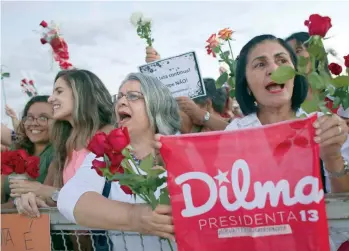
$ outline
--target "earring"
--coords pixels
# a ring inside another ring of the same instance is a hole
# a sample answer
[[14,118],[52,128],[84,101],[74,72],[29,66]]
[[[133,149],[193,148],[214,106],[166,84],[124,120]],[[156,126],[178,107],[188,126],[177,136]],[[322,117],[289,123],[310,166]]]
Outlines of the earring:
[[248,87],[247,89],[247,93],[251,96],[251,91]]

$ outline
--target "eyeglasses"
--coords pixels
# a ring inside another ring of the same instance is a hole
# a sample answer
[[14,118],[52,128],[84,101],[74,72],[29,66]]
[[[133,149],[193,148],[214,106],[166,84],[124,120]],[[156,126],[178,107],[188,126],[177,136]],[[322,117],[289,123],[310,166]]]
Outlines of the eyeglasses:
[[27,116],[23,118],[24,125],[30,125],[34,123],[35,120],[39,125],[46,126],[48,122],[49,118],[48,118],[44,116],[37,117],[37,118],[33,116]]
[[128,91],[126,94],[120,93],[117,94],[115,100],[114,98],[115,102],[116,102],[120,100],[121,98],[125,96],[128,101],[135,101],[139,99],[143,99],[144,98],[142,93],[137,91]]

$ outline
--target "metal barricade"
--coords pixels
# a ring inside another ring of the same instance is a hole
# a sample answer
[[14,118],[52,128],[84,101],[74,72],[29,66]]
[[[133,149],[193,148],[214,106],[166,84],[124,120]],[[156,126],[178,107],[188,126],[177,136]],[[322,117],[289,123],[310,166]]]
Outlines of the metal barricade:
[[[40,209],[42,214],[50,214],[51,234],[51,239],[52,251],[95,251],[94,240],[91,236],[98,235],[102,235],[91,231],[98,230],[79,226],[70,222],[58,212],[57,208]],[[347,194],[332,194],[326,195],[326,203],[327,217],[329,225],[330,240],[331,246],[331,251],[336,251],[344,241],[349,240],[349,193]],[[156,237],[156,243],[154,243],[154,236],[144,236],[137,233],[129,233],[117,231],[109,231],[107,235],[116,244],[115,250],[122,251],[133,251],[132,245],[136,245],[143,250],[149,250],[144,248],[150,241],[152,246],[154,246],[153,251],[170,251],[167,241]],[[4,210],[0,213],[17,213],[17,210]],[[55,247],[55,245],[60,247]]]

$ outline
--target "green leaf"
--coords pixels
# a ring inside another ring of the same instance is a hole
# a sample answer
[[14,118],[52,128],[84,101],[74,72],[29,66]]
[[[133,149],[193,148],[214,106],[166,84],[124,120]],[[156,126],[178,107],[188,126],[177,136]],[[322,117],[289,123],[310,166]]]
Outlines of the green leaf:
[[301,107],[305,112],[309,114],[310,113],[318,111],[318,105],[316,101],[314,100],[305,100],[301,106]]
[[216,88],[220,88],[227,82],[228,78],[228,74],[229,73],[225,72],[223,73],[222,73],[216,81]]
[[341,100],[341,103],[344,109],[345,110],[349,108],[349,93],[346,97]]
[[148,195],[149,199],[150,199],[150,203],[153,210],[155,209],[158,203],[158,202],[153,192],[154,191],[150,191]]
[[327,87],[329,88],[327,90],[329,95],[333,96],[335,94],[335,90],[337,90],[331,85]]
[[319,107],[321,112],[325,114],[328,113],[332,113],[326,106],[325,104],[320,104]]
[[121,153],[122,153],[122,155],[126,158],[131,158],[130,152],[128,148],[127,147],[123,149]]
[[341,99],[339,97],[335,97],[333,103],[333,108],[337,108],[340,104],[341,103]]
[[213,52],[217,54],[220,53],[220,47],[218,46],[213,48],[212,47]]
[[[121,163],[121,165],[127,173],[134,174],[136,174],[132,167],[131,166],[128,160],[130,159],[128,158],[124,158]],[[132,162],[132,159],[131,160]]]
[[154,193],[157,189],[157,188],[161,186],[167,182],[167,177],[161,177],[163,178],[157,177],[156,176],[155,182],[156,186],[156,190],[154,190]]
[[296,71],[292,67],[284,65],[283,65],[279,67],[271,74],[271,79],[276,83],[280,84],[284,84],[286,81],[291,79],[296,75]]
[[322,77],[321,78],[317,72],[311,72],[308,76],[308,80],[313,89],[321,90],[326,88],[326,85]]
[[321,61],[326,57],[326,53],[321,37],[317,36],[313,36],[312,39],[310,39],[309,45],[307,49],[308,53],[312,56]]
[[165,188],[163,188],[160,193],[159,202],[159,204],[168,205],[170,205],[170,201],[169,194],[167,187]]
[[309,60],[310,59],[303,56],[299,56],[298,59],[298,71],[303,74],[306,74],[307,72],[307,67]]
[[150,154],[140,162],[139,168],[148,174],[152,170],[154,162],[154,158],[153,158],[152,154]]
[[236,97],[235,96],[235,89],[231,89],[229,92],[229,96],[232,98]]
[[349,76],[339,76],[335,78],[332,81],[333,85],[337,88],[344,87],[348,87],[349,85]]
[[112,178],[115,180],[119,180],[120,184],[125,185],[132,186],[133,184],[140,183],[144,182],[146,178],[144,177],[146,176],[135,174],[125,174],[117,173],[112,176]]
[[235,89],[235,77],[230,77],[228,80],[228,82],[229,86],[233,89]]
[[156,177],[160,175],[166,171],[166,170],[158,168],[159,169],[156,169],[152,168],[152,169],[148,171],[148,175],[151,176]]
[[229,57],[230,53],[229,51],[227,51],[223,52],[223,53],[225,57]]
[[3,77],[9,78],[10,77],[10,73],[8,72],[3,72],[5,73],[1,73],[1,78],[5,78]]

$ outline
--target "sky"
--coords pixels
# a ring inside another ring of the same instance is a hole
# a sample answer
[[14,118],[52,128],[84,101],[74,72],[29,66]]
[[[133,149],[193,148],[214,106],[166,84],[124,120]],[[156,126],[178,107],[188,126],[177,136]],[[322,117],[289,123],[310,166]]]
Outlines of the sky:
[[[51,95],[54,77],[59,70],[58,65],[53,61],[51,47],[40,43],[40,25],[41,20],[52,21],[59,25],[62,35],[68,44],[71,61],[74,66],[92,71],[99,76],[112,94],[117,93],[119,85],[128,73],[138,71],[137,67],[145,63],[145,41],[138,37],[135,29],[130,22],[130,14],[137,11],[152,19],[152,35],[155,41],[153,45],[163,58],[174,56],[193,50],[197,53],[202,76],[217,78],[219,74],[219,61],[205,52],[205,42],[211,34],[229,26],[234,32],[233,52],[236,56],[244,44],[256,35],[269,34],[284,38],[294,32],[307,31],[304,22],[313,13],[331,17],[333,26],[327,35],[331,38],[325,41],[326,48],[332,48],[337,52],[338,58],[330,57],[330,62],[344,63],[343,56],[349,54],[349,35],[348,31],[349,17],[349,1],[203,1],[140,1],[62,1],[1,1],[1,63],[3,70],[11,73],[11,77],[3,81],[7,104],[20,114],[29,98],[20,90],[20,80],[24,78],[33,79],[40,95]],[[4,100],[2,94],[1,111],[1,121],[10,126],[9,120],[4,112]]]

